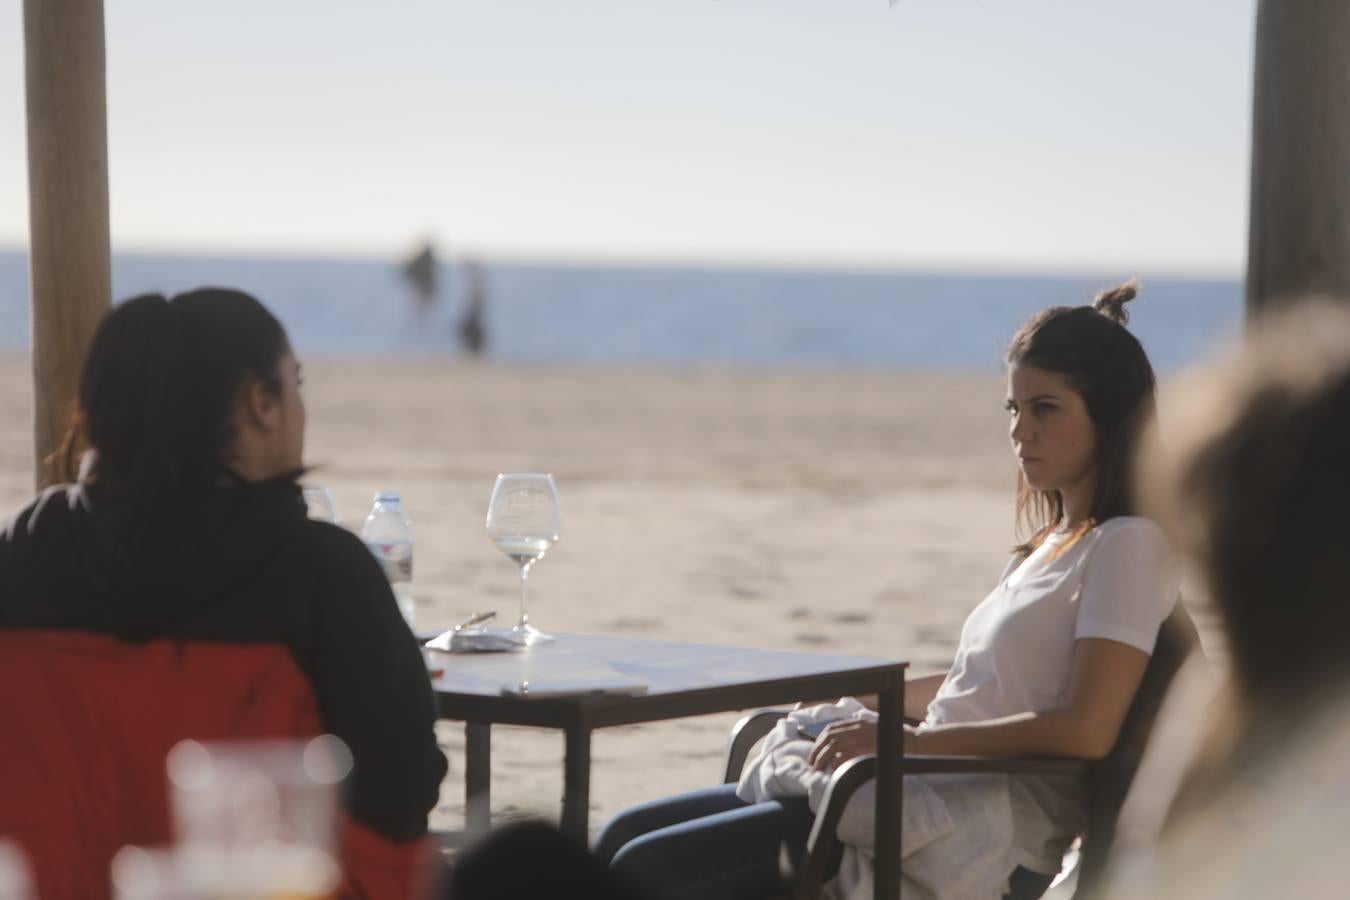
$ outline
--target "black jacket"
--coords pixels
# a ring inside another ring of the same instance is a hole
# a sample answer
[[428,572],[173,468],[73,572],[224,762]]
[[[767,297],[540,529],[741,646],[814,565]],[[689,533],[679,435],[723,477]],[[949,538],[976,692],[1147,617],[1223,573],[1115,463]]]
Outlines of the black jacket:
[[78,485],[48,488],[0,529],[0,628],[72,629],[108,634],[131,640],[170,638],[287,645],[314,686],[325,728],[347,742],[355,761],[345,803],[352,816],[394,840],[422,835],[448,765],[434,737],[434,703],[423,658],[376,561],[358,538],[338,526],[308,519],[300,490],[289,478],[222,488],[213,493],[199,522],[189,523],[188,563],[171,576],[173,590],[141,583],[119,563],[97,488]]

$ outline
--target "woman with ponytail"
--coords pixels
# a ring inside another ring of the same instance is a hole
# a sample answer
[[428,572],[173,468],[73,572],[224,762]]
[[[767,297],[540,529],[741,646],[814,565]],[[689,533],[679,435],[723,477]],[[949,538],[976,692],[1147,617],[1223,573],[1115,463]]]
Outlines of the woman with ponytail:
[[[304,409],[299,393],[300,371],[280,323],[256,300],[238,292],[205,288],[173,299],[151,294],[126,300],[108,315],[94,337],[81,374],[73,423],[52,461],[60,480],[77,482],[73,494],[90,503],[97,497],[96,539],[116,583],[135,587],[105,594],[101,612],[111,633],[130,640],[168,634],[197,608],[202,585],[189,575],[217,549],[213,532],[224,526],[220,506],[243,497],[291,493],[302,468]],[[256,485],[260,490],[234,492],[229,488]],[[84,473],[77,471],[83,449]]]
[[[1137,514],[1131,463],[1141,431],[1155,419],[1155,378],[1144,349],[1127,328],[1125,304],[1137,294],[1133,281],[1098,296],[1091,306],[1046,308],[1017,331],[1006,353],[1009,438],[1017,466],[1017,517],[1028,529],[990,595],[969,614],[950,671],[906,683],[906,716],[922,723],[905,729],[906,754],[993,756],[1055,756],[1096,760],[1112,751],[1144,675],[1161,628],[1178,599],[1179,575],[1161,528]],[[742,776],[741,783],[632,808],[616,817],[600,836],[596,850],[616,871],[655,897],[746,898],[778,890],[780,845],[799,852],[812,821],[806,797],[818,800],[828,773],[853,757],[876,752],[876,728],[869,698],[794,711]],[[905,778],[903,871],[905,896],[985,900],[1048,884],[1069,844],[1085,825],[1088,801],[1077,779],[980,775]],[[834,896],[870,897],[871,816],[846,814],[838,833],[849,848],[831,889]]]
[[[257,300],[239,291],[206,288],[172,297],[144,295],[120,303],[106,316],[94,336],[81,375],[72,428],[52,462],[69,482],[44,491],[0,528],[0,635],[90,635],[122,645],[284,647],[311,688],[320,729],[335,734],[349,746],[355,767],[344,802],[348,819],[392,846],[422,840],[447,765],[433,734],[434,706],[424,662],[378,565],[360,541],[341,527],[309,519],[296,478],[302,473],[305,419],[299,364],[280,322]],[[244,719],[267,700],[254,698],[248,708],[192,711],[213,727]],[[209,690],[200,697],[203,707],[215,702]]]

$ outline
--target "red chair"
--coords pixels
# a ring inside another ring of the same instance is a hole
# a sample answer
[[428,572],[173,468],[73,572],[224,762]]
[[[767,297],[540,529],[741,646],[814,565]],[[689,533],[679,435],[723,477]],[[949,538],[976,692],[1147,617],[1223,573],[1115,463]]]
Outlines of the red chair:
[[[285,646],[167,640],[130,645],[104,635],[70,631],[0,630],[0,836],[17,842],[29,856],[42,900],[110,897],[109,863],[124,845],[161,846],[172,842],[165,758],[180,740],[279,739],[311,737],[324,731],[312,687]],[[394,843],[349,818],[341,824],[342,897],[378,900],[424,896],[434,870],[435,852],[428,838]]]

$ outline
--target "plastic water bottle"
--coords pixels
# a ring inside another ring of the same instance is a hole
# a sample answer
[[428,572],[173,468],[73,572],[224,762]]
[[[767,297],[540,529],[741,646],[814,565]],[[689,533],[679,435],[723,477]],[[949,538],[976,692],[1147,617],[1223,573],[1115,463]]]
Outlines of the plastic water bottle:
[[364,521],[361,537],[380,564],[390,583],[401,613],[411,628],[414,622],[415,610],[412,589],[413,537],[411,525],[401,509],[400,495],[396,492],[381,492],[376,494],[373,508]]

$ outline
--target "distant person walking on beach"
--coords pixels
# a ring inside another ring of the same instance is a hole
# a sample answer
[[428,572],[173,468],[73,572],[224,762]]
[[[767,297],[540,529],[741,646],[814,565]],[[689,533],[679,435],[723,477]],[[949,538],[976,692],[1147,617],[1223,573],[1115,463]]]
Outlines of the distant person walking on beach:
[[416,253],[403,264],[402,273],[413,288],[412,295],[419,320],[424,320],[436,303],[439,293],[438,263],[433,245],[428,241],[423,244]]
[[487,301],[487,292],[486,279],[482,265],[478,261],[470,259],[466,263],[468,290],[465,310],[458,324],[458,330],[462,348],[471,355],[478,356],[482,354],[486,344],[486,334],[483,317]]

